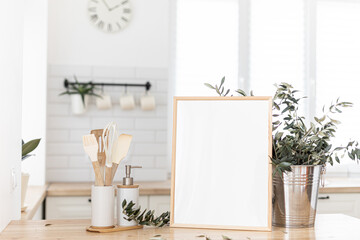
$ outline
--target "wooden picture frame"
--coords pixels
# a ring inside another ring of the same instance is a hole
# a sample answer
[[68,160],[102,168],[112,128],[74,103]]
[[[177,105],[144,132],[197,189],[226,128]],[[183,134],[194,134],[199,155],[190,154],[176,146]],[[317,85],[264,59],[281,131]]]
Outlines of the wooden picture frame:
[[172,155],[171,200],[171,208],[170,227],[204,228],[271,231],[272,221],[272,167],[270,158],[272,154],[272,97],[174,97],[173,114]]

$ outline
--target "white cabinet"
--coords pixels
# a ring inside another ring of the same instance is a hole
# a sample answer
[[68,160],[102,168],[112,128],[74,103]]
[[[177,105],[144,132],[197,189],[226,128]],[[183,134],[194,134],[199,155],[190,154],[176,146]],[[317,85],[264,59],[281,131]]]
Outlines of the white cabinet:
[[163,213],[163,212],[170,211],[170,196],[156,195],[150,195],[149,198],[149,209],[154,210],[155,210],[155,215],[157,216]]
[[72,197],[46,197],[46,219],[87,219],[91,218],[91,198],[86,196]]
[[327,193],[323,193],[318,195],[317,212],[319,214],[325,214],[340,213],[355,217],[360,218],[360,193],[333,193],[325,194]]
[[[46,219],[87,219],[91,218],[91,198],[88,196],[77,196],[73,197],[71,196],[59,197],[51,196],[46,198]],[[143,195],[139,197],[139,204],[143,210],[148,209],[155,210],[155,216],[169,210],[170,208],[170,196],[162,195]]]

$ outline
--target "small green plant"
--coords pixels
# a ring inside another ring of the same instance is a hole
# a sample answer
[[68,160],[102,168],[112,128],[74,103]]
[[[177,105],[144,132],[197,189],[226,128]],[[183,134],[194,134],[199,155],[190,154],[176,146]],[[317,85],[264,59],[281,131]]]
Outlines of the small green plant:
[[30,141],[29,140],[26,144],[22,139],[22,161],[26,159],[31,156],[33,156],[28,153],[30,153],[36,149],[39,144],[41,139],[34,139]]
[[[351,141],[343,146],[332,146],[331,139],[335,137],[335,133],[340,122],[334,119],[333,115],[341,113],[343,108],[352,107],[352,103],[339,101],[339,98],[328,107],[324,106],[322,110],[322,116],[313,118],[315,119],[307,126],[305,123],[305,117],[299,115],[298,111],[300,102],[304,97],[297,97],[298,90],[294,90],[290,84],[286,83],[275,85],[276,91],[273,100],[273,121],[272,126],[273,130],[272,153],[272,162],[275,167],[274,173],[281,173],[287,171],[291,171],[291,165],[324,165],[328,163],[333,166],[334,161],[340,163],[340,159],[347,154],[351,160],[356,160],[358,163],[360,159],[360,151],[357,141]],[[230,92],[229,88],[224,95],[225,88],[223,86],[225,80],[224,76],[219,86],[205,83],[205,86],[215,90],[219,96],[225,96]],[[243,96],[247,96],[244,90],[239,89],[234,91]],[[253,96],[252,91],[249,95]]]
[[[75,82],[74,84],[70,84],[70,85],[65,92],[63,92],[60,94],[58,95],[70,95],[77,94],[81,96],[82,101],[85,107],[85,96],[88,95],[99,97],[102,97],[94,92],[95,88],[96,87],[89,82],[87,83],[82,83],[78,82],[78,80],[76,76],[74,76]],[[67,80],[66,78],[65,80]]]
[[125,199],[122,203],[123,213],[128,217],[123,219],[130,221],[134,220],[136,222],[140,225],[153,226],[157,227],[161,227],[169,225],[170,217],[170,212],[168,211],[161,214],[160,216],[156,217],[154,215],[154,210],[149,210],[145,209],[144,211],[141,211],[141,207],[135,208],[134,209],[135,204],[131,200],[128,204],[126,200]]

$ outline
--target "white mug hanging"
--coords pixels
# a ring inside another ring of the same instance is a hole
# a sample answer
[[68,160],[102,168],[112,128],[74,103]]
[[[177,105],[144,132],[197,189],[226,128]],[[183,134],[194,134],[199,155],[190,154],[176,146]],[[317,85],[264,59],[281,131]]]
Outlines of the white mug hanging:
[[125,86],[125,93],[120,98],[120,106],[122,110],[131,110],[135,108],[135,102],[134,95],[131,94],[127,92],[127,88]]
[[100,95],[101,96],[96,98],[96,104],[97,108],[101,110],[110,109],[112,107],[111,98],[110,96],[104,93],[103,87],[102,85],[102,90]]
[[155,108],[155,97],[152,95],[148,93],[148,90],[140,99],[140,101],[141,109],[145,111],[154,110]]

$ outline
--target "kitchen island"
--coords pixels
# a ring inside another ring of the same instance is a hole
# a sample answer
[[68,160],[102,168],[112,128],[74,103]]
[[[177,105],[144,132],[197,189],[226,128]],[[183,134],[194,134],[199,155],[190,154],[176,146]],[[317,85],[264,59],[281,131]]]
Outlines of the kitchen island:
[[303,239],[301,240],[314,239],[360,239],[360,219],[340,214],[321,214],[317,216],[316,223],[314,228],[290,229],[274,227],[272,232],[241,231],[229,230],[190,229],[180,228],[168,228],[170,227],[158,228],[147,227],[137,230],[131,230],[112,233],[92,233],[85,230],[90,223],[90,220],[50,220],[32,221],[26,220],[12,221],[4,230],[0,235],[0,239],[40,239],[44,240],[51,239],[82,239],[86,240],[97,239],[119,239],[140,240],[144,239],[148,240],[157,235],[161,235],[153,239],[165,239],[169,240],[182,239],[186,239],[205,240],[205,237],[198,237],[203,235],[213,240],[222,240],[224,235],[234,240],[237,239],[251,240],[258,239]]

